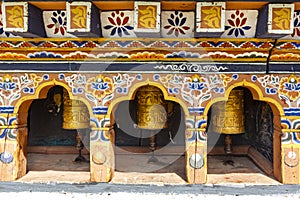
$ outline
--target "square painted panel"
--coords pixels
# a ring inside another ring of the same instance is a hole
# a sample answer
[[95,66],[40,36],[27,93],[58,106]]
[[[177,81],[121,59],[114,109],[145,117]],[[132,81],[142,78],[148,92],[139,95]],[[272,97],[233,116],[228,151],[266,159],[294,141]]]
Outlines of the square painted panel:
[[43,29],[42,10],[27,2],[4,2],[3,1],[2,6],[3,28],[5,32],[10,32],[16,35],[24,37],[45,37],[45,30]]
[[118,37],[136,37],[135,32],[134,34],[133,19],[133,11],[113,11],[111,12],[102,12],[101,15],[101,21],[102,33],[103,37],[113,38]]
[[3,26],[4,30],[12,32],[12,31],[19,32],[27,32],[28,30],[28,3],[26,2],[3,2],[2,5]]
[[194,25],[195,13],[193,12],[170,11],[163,11],[161,15],[162,19],[161,31],[162,37],[179,38],[190,38],[194,37]]
[[90,2],[78,1],[74,1],[70,3],[68,2],[66,3],[67,7],[66,6],[67,20],[67,32],[78,37],[101,37],[100,23],[99,10],[95,5]]
[[89,32],[90,30],[91,8],[91,3],[89,2],[76,2],[68,3],[67,1],[67,28],[68,32]]
[[8,37],[19,37],[21,36],[16,36],[9,32],[4,31],[3,27],[3,23],[2,12],[0,9],[0,37],[5,37],[3,38]]
[[196,11],[196,32],[223,32],[224,30],[225,16],[225,2],[197,2]]
[[255,37],[256,32],[256,28],[258,15],[258,11],[256,10],[227,10],[225,14],[225,19],[226,17],[225,24],[225,30],[221,37],[224,38],[251,38]]
[[66,11],[64,10],[55,10],[53,11],[44,11],[43,13],[43,17],[45,29],[47,37],[54,37],[52,38],[59,37],[73,37],[73,35],[69,34],[66,29],[67,24],[67,20]]
[[293,24],[294,8],[294,4],[269,4],[268,7],[268,31],[269,33],[286,34],[291,34],[293,31]]
[[135,2],[134,7],[134,29],[136,32],[149,33],[155,33],[160,32],[160,19],[161,9],[160,2]]

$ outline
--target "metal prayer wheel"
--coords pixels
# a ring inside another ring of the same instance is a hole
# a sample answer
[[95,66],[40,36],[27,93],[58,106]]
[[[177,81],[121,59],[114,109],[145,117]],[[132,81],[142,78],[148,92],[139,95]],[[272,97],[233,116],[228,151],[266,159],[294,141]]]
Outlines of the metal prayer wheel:
[[90,122],[89,113],[87,108],[84,103],[78,100],[74,100],[70,99],[70,98],[67,91],[63,89],[63,106],[64,104],[63,113],[63,117],[62,128],[64,129],[75,130],[77,131],[75,141],[76,139],[76,143],[75,146],[78,151],[78,156],[73,160],[76,162],[87,162],[87,159],[82,156],[81,154],[82,148],[83,150],[84,145],[79,134],[80,130],[86,129],[90,127]]
[[212,121],[213,125],[212,127],[214,132],[217,132],[223,134],[239,134],[244,133],[244,97],[243,90],[232,90],[228,98],[228,101],[224,102],[219,102],[213,105],[212,110]]
[[84,103],[78,100],[71,100],[66,90],[64,90],[63,95],[63,103],[64,107],[63,112],[63,117],[62,128],[67,129],[82,129],[89,128],[90,126],[90,122],[88,109]]
[[225,137],[225,153],[229,155],[232,151],[232,141],[230,135],[244,133],[245,129],[244,122],[244,95],[243,90],[232,90],[226,102],[219,102],[217,103],[212,106],[212,130],[215,132],[222,134],[226,134]]
[[137,105],[138,103],[137,114],[138,117],[137,122],[138,128],[150,130],[157,130],[162,129],[167,127],[167,111],[166,102],[163,97],[163,95],[160,89],[153,86],[143,86],[138,90],[137,95]]
[[160,89],[153,86],[143,86],[138,90],[136,95],[137,101],[137,127],[144,131],[148,131],[150,135],[149,149],[152,151],[152,155],[148,161],[150,163],[159,161],[154,156],[154,152],[156,148],[156,138],[155,133],[159,130],[167,128],[167,102],[164,100],[163,95]]

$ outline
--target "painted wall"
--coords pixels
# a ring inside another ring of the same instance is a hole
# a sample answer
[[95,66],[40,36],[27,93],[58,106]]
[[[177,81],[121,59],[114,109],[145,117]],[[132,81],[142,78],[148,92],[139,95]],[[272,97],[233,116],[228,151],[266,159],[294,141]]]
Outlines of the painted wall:
[[[264,152],[262,141],[267,141],[267,148],[271,147],[270,138],[273,134],[273,161],[275,177],[284,183],[300,184],[299,158],[300,150],[299,130],[300,100],[300,77],[298,73],[300,71],[299,12],[294,10],[293,4],[270,4],[260,10],[226,10],[224,2],[198,2],[195,11],[162,10],[159,2],[137,2],[131,10],[118,10],[98,12],[94,4],[82,2],[67,3],[65,10],[43,11],[26,2],[10,3],[3,2],[1,7],[8,12],[2,13],[0,27],[1,40],[0,45],[0,109],[0,169],[1,173],[0,180],[7,181],[14,180],[26,174],[26,150],[28,138],[28,113],[30,116],[30,106],[35,104],[34,100],[46,98],[48,92],[51,87],[59,85],[67,90],[71,99],[81,100],[87,106],[90,116],[90,160],[92,181],[105,182],[110,181],[114,171],[114,134],[110,128],[114,123],[114,110],[120,102],[133,100],[135,91],[140,87],[148,84],[158,87],[163,92],[165,100],[177,102],[184,112],[186,163],[186,175],[189,183],[205,183],[207,171],[207,134],[208,112],[213,103],[226,100],[231,90],[237,87],[244,87],[250,90],[254,100],[268,103],[270,107],[263,105],[256,111],[262,113],[254,119],[261,125],[252,131],[260,131],[259,135],[247,138],[253,145],[271,159],[270,151]],[[14,16],[14,9],[24,10],[24,15]],[[89,15],[75,14],[79,10],[88,11]],[[200,166],[193,166],[193,159],[199,159]],[[269,124],[272,117],[273,128],[265,127],[265,123]]]

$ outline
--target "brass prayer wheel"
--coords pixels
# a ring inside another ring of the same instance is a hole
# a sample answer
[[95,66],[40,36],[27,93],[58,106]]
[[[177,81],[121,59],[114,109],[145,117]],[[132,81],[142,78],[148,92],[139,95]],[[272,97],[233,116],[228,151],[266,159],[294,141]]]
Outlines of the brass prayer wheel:
[[63,95],[63,103],[64,107],[63,112],[63,117],[62,128],[67,129],[82,129],[89,128],[90,126],[89,113],[87,108],[85,104],[82,102],[78,100],[71,100],[66,90],[64,90]]
[[239,134],[244,133],[245,129],[244,124],[244,95],[243,90],[232,90],[227,101],[225,102],[218,102],[212,106],[212,125],[213,131],[218,133],[225,134]]
[[142,86],[137,92],[137,105],[138,103],[137,114],[138,117],[137,122],[138,128],[152,130],[157,130],[162,129],[167,127],[167,113],[166,102],[163,97],[163,95],[160,89],[156,87],[152,86]]

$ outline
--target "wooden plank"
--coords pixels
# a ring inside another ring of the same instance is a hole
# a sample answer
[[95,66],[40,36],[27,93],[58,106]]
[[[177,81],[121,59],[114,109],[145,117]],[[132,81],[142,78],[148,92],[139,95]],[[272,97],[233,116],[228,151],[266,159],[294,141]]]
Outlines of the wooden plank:
[[[233,146],[232,148],[232,151],[231,155],[246,155],[248,154],[248,150],[250,146],[251,145],[241,145],[237,146]],[[224,147],[225,146],[216,146],[212,148],[210,152],[208,152],[208,155],[223,155],[225,154]]]
[[273,176],[273,166],[271,162],[261,154],[253,147],[250,147],[248,153],[248,157],[250,157],[264,172],[269,176]]

